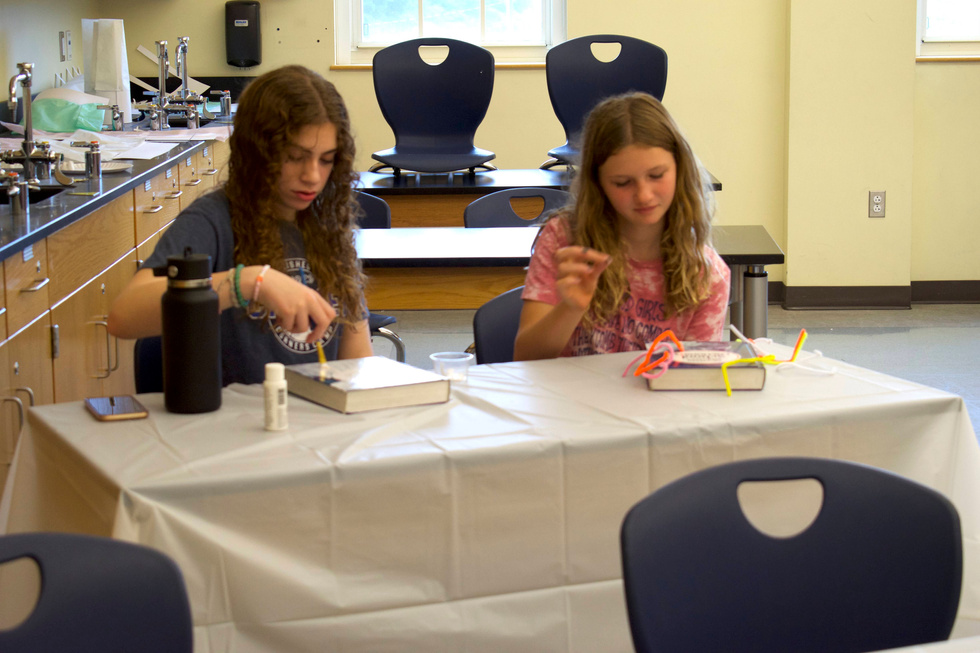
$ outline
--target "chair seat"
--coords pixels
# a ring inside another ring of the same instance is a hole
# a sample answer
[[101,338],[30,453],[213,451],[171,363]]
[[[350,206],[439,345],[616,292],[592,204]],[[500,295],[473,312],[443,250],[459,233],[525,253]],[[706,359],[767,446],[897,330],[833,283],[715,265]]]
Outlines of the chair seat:
[[445,173],[477,167],[495,158],[495,153],[474,147],[468,152],[448,152],[444,153],[428,151],[422,152],[398,146],[373,153],[372,158],[392,167],[400,169],[426,173]]
[[564,164],[566,163],[570,164],[577,165],[581,156],[580,150],[566,142],[565,144],[548,151],[548,156],[553,158]]
[[369,313],[369,326],[371,331],[375,331],[382,327],[385,327],[394,324],[398,320],[393,316],[373,313]]

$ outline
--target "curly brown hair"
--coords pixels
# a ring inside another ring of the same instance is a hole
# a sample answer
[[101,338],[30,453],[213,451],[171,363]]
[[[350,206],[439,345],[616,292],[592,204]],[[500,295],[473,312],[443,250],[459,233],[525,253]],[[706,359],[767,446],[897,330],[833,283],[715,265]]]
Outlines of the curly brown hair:
[[267,264],[285,273],[284,249],[276,211],[277,189],[286,150],[303,128],[330,122],[337,128],[337,146],[333,169],[324,189],[308,208],[297,214],[297,225],[303,237],[307,257],[321,293],[325,298],[333,297],[338,302],[338,321],[349,325],[364,318],[363,292],[364,278],[354,244],[354,230],[358,221],[351,186],[358,176],[354,170],[355,147],[346,106],[334,85],[317,73],[302,66],[291,65],[264,74],[251,81],[240,96],[230,142],[229,178],[225,185],[231,208],[231,222],[235,240],[234,253],[235,261],[246,265]]
[[592,110],[583,129],[580,170],[573,183],[574,206],[562,213],[570,228],[572,242],[610,254],[613,261],[599,278],[598,286],[584,321],[586,327],[608,320],[627,297],[629,290],[626,261],[616,212],[601,189],[598,170],[608,158],[630,144],[663,148],[674,156],[677,172],[674,198],[666,214],[661,246],[666,287],[665,304],[668,313],[679,313],[694,307],[708,296],[710,283],[709,266],[705,251],[711,236],[712,194],[710,182],[676,123],[658,100],[645,93],[629,93],[604,100]]

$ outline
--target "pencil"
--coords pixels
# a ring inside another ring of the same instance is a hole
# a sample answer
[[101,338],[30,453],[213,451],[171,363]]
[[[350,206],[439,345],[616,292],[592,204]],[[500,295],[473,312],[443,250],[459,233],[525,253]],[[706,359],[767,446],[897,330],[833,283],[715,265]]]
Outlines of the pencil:
[[325,380],[328,375],[329,369],[328,363],[320,341],[317,341],[315,344],[318,356],[320,366],[319,371],[320,381]]

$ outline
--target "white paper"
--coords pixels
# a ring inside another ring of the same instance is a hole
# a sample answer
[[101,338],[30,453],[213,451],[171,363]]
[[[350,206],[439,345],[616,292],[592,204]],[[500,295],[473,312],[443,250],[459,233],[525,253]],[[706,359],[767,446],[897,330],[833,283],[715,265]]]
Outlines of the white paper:
[[178,143],[153,141],[154,142],[144,142],[135,148],[131,148],[116,156],[115,158],[128,159],[152,159],[167,153],[176,147]]

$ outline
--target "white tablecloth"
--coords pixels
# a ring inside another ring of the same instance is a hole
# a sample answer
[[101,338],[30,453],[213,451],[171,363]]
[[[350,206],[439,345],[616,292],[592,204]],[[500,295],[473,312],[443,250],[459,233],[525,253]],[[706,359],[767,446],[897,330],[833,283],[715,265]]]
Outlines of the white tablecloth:
[[97,533],[151,545],[171,555],[183,570],[192,602],[197,651],[599,651],[632,651],[622,596],[618,533],[626,509],[649,492],[689,472],[732,460],[775,455],[805,455],[853,460],[898,472],[947,494],[958,507],[963,525],[965,568],[961,617],[980,618],[980,533],[980,450],[962,400],[951,394],[826,359],[810,359],[810,369],[771,368],[763,392],[651,393],[639,378],[620,378],[630,354],[473,367],[468,384],[454,386],[451,403],[345,416],[291,397],[288,431],[264,432],[260,386],[231,386],[224,391],[222,410],[201,416],[165,413],[161,394],[140,396],[151,412],[148,420],[98,424],[76,403],[33,408],[16,456],[0,513],[0,527],[12,532],[41,529]]

